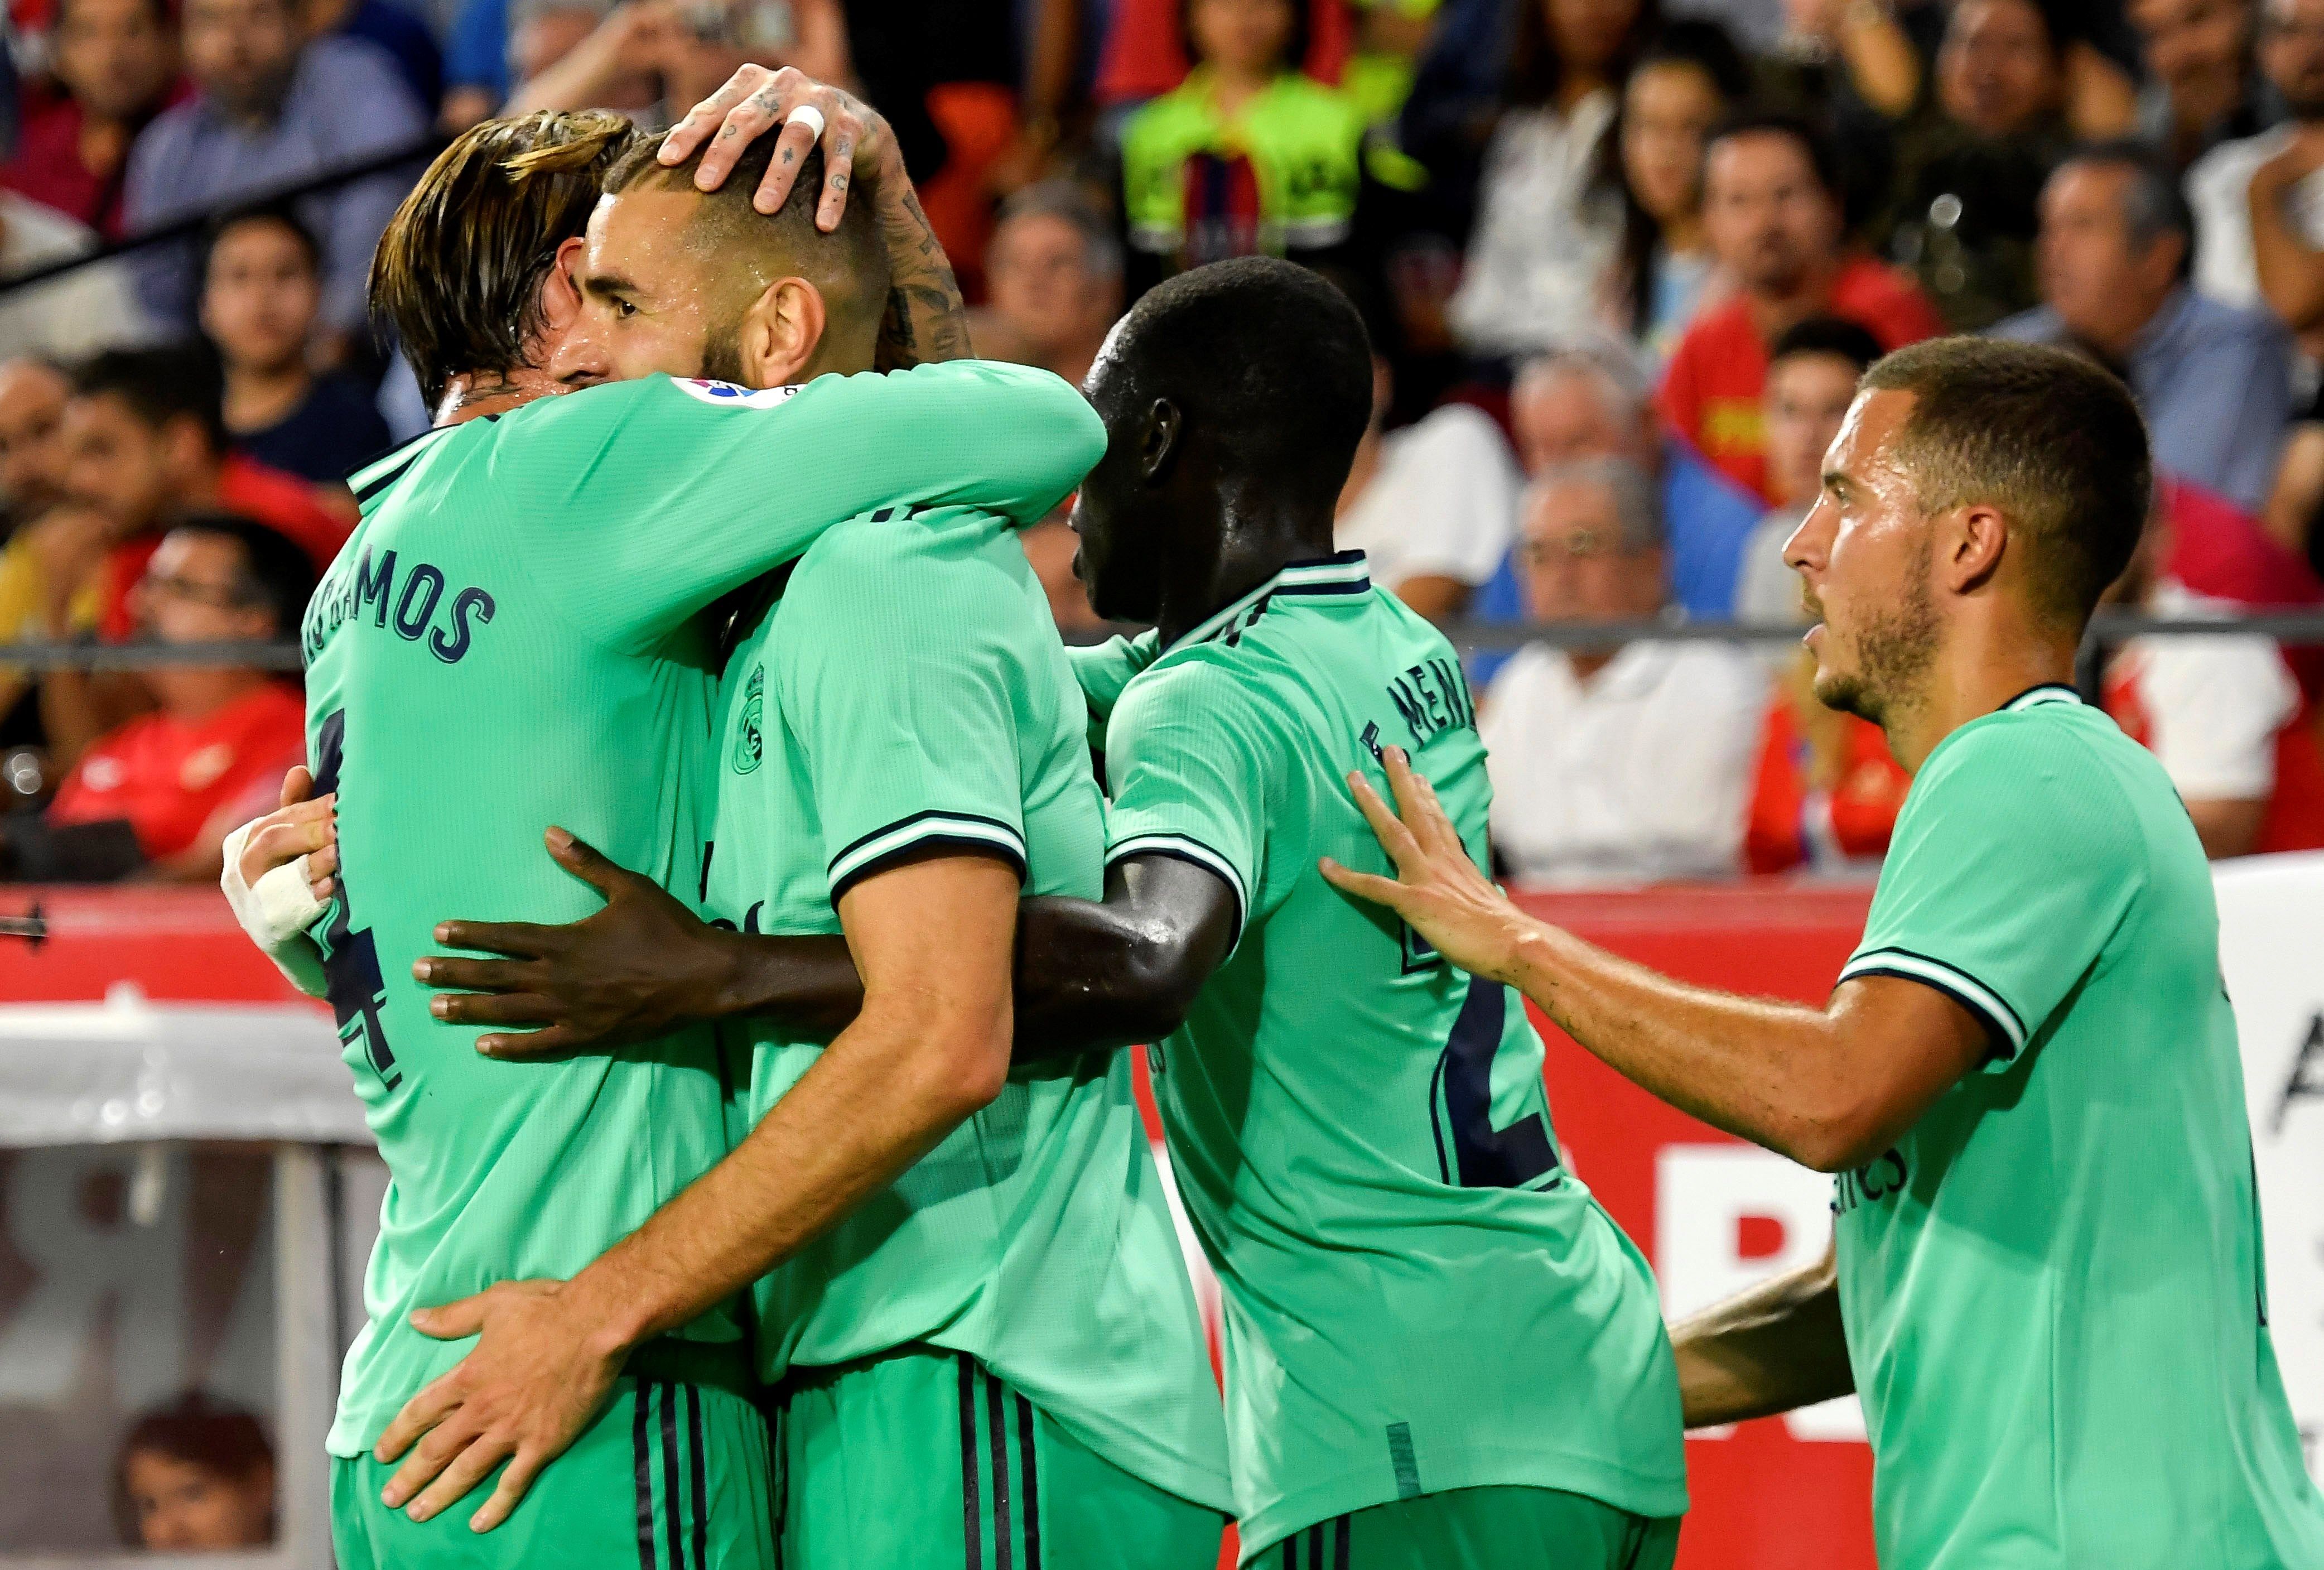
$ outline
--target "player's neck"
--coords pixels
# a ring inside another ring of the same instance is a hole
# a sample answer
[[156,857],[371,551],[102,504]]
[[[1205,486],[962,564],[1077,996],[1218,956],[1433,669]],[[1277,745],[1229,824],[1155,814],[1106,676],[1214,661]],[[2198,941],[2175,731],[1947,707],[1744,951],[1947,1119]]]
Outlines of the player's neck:
[[437,407],[433,423],[438,427],[455,425],[478,418],[502,413],[542,397],[573,390],[569,384],[552,380],[544,373],[525,369],[505,374],[464,373],[452,376]]
[[1919,693],[1882,717],[1891,753],[1908,773],[1914,773],[1939,744],[1956,729],[1997,710],[2030,688],[2043,685],[2072,685],[2076,642],[2061,633],[2038,629],[1956,626],[1953,635],[1940,644]]
[[1166,582],[1157,627],[1166,648],[1214,614],[1252,592],[1292,562],[1331,553],[1332,517],[1328,503],[1321,511],[1272,498],[1231,494],[1223,498],[1213,549],[1185,552],[1183,568]]

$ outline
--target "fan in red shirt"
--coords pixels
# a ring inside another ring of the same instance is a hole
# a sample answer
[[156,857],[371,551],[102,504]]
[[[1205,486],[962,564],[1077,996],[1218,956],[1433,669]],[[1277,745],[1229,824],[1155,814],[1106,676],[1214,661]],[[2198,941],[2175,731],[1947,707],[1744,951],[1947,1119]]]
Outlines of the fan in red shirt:
[[61,0],[51,35],[58,88],[27,92],[13,155],[0,170],[0,184],[88,225],[109,241],[123,237],[123,189],[129,150],[139,131],[158,113],[190,91],[180,74],[175,30],[162,0]]
[[306,551],[320,575],[351,531],[351,522],[327,511],[309,485],[229,451],[221,412],[222,386],[216,361],[200,346],[107,351],[79,370],[63,426],[69,457],[67,486],[74,500],[107,518],[116,540],[105,566],[98,633],[111,642],[125,639],[134,628],[127,600],[167,524],[187,510],[213,509],[240,513],[282,533]]
[[[0,876],[35,881],[102,881],[138,873],[171,881],[216,880],[224,836],[234,826],[275,805],[285,770],[304,759],[304,700],[297,687],[254,666],[164,664],[143,673],[160,707],[103,736],[82,755],[41,820],[0,827]],[[317,577],[303,551],[262,524],[229,513],[189,516],[162,539],[133,596],[144,633],[165,643],[265,642],[292,637]]]
[[1801,120],[1777,115],[1753,115],[1732,121],[1711,140],[1704,158],[1704,222],[1710,246],[1738,287],[1731,298],[1700,315],[1681,339],[1665,372],[1657,403],[1669,424],[1732,480],[1769,500],[1760,403],[1768,365],[1767,346],[1786,327],[1812,315],[1831,315],[1858,322],[1887,350],[1945,332],[1941,319],[1908,273],[1842,249],[1843,220],[1832,153],[1820,134]]

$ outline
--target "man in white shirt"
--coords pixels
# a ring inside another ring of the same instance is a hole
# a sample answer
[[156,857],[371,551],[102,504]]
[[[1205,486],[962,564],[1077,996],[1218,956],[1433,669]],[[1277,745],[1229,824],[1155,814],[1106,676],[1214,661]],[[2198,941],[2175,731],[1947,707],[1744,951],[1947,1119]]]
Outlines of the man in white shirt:
[[[1541,643],[1528,644],[1505,666],[1487,693],[1480,723],[1495,797],[1491,827],[1496,848],[1516,880],[1536,883],[1627,882],[1729,876],[1739,870],[1754,756],[1767,698],[1766,679],[1757,661],[1729,644],[1645,640],[1613,653],[1569,654]],[[1526,492],[1517,552],[1528,613],[1537,622],[1595,624],[1653,619],[1665,613],[1663,525],[1652,479],[1628,459],[1595,457],[1550,468]]]
[[2168,523],[2160,514],[2150,522],[2137,553],[2109,596],[2159,616],[2186,619],[2216,617],[2224,623],[2219,634],[2180,634],[2134,639],[2115,654],[2105,675],[2105,705],[2125,731],[2153,753],[2182,799],[2207,854],[2216,859],[2249,854],[2259,841],[2275,790],[2279,734],[2301,710],[2301,693],[2277,643],[2267,638],[2231,631],[2236,606],[2195,594],[2156,570],[2168,555]]
[[2185,193],[2198,226],[2192,282],[2200,293],[2237,307],[2273,309],[2301,338],[2311,359],[2324,344],[2324,0],[2267,0],[2262,10],[2258,60],[2287,108],[2288,119],[2256,135],[2221,143],[2198,161],[2185,177]]
[[1373,412],[1339,500],[1333,538],[1339,549],[1365,550],[1373,578],[1425,617],[1442,620],[1468,610],[1473,592],[1495,576],[1508,550],[1521,480],[1507,444],[1490,417],[1472,406],[1455,403],[1438,408],[1413,424],[1390,432],[1383,428],[1393,393],[1388,365],[1375,355]]

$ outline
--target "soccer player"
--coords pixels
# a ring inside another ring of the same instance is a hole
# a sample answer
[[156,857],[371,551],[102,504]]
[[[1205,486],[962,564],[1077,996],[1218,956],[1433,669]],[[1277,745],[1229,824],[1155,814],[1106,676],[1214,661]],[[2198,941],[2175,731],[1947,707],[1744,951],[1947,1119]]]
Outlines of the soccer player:
[[[1359,857],[1372,841],[1340,780],[1401,743],[1452,802],[1467,841],[1482,854],[1489,787],[1459,661],[1439,633],[1369,581],[1361,554],[1332,550],[1333,503],[1370,413],[1370,353],[1356,311],[1326,282],[1286,263],[1250,259],[1193,271],[1151,291],[1114,332],[1088,383],[1111,439],[1080,494],[1081,568],[1101,614],[1158,623],[1158,635],[1091,656],[1111,790],[1104,897],[1031,897],[1022,906],[1015,1027],[1026,1056],[1148,1040],[1175,1172],[1224,1294],[1230,1449],[1245,1564],[1449,1570],[1537,1565],[1619,1570],[1670,1565],[1685,1501],[1676,1381],[1647,1267],[1557,1155],[1534,1029],[1501,984],[1461,974],[1401,925],[1332,891],[1315,870],[1318,854]],[[856,974],[842,945],[710,929],[654,888],[594,860],[574,863],[612,896],[605,911],[567,929],[456,929],[454,943],[519,953],[517,962],[458,961],[445,980],[514,994],[445,1000],[456,1018],[554,1023],[553,1046],[602,1045],[647,1023],[734,1013],[845,1018]],[[529,1050],[523,1034],[495,1034],[482,1045],[513,1056]]]
[[2152,478],[2146,434],[2121,383],[2088,360],[2059,350],[1954,337],[1901,350],[1872,366],[1825,461],[1821,496],[1785,548],[1819,622],[1807,635],[1821,700],[1878,724],[1913,780],[1860,944],[1821,1010],[1679,985],[1518,913],[1484,878],[1424,778],[1388,760],[1401,821],[1360,780],[1354,791],[1396,862],[1396,879],[1327,864],[1335,884],[1385,905],[1458,965],[1519,989],[1608,1064],[1685,1112],[1836,1177],[1835,1254],[1680,1325],[1675,1338],[1688,1424],[1726,1423],[1857,1391],[1870,1429],[1879,1561],[1892,1570],[2324,1566],[2324,1507],[2307,1476],[2268,1332],[2262,1247],[2235,1022],[2220,981],[2213,886],[2198,836],[2159,764],[2067,685],[2091,608],[2132,555]]
[[[783,1563],[798,1567],[1061,1565],[1209,1570],[1230,1505],[1222,1426],[1186,1269],[1119,1052],[1010,1075],[1010,974],[1019,891],[1097,895],[1102,871],[1102,804],[1088,767],[1085,706],[1007,513],[952,505],[946,486],[927,486],[908,523],[885,509],[830,530],[788,573],[741,600],[724,666],[715,827],[695,873],[706,909],[743,931],[839,935],[864,974],[861,1012],[837,1035],[769,1025],[732,1032],[727,1068],[752,1128],[727,1159],[600,1255],[435,1310],[421,1324],[438,1334],[482,1334],[459,1368],[417,1396],[381,1437],[381,1455],[405,1458],[387,1493],[432,1513],[513,1454],[505,1493],[587,1426],[629,1356],[750,1287],[758,1375],[779,1390]],[[579,268],[586,305],[558,362],[601,351],[618,375],[720,369],[755,387],[783,387],[818,367],[870,364],[886,295],[877,289],[794,291],[811,183],[803,178],[771,224],[751,196],[783,142],[758,141],[715,193],[640,148],[609,171]],[[1077,479],[1102,442],[1085,402],[1086,426],[1062,431],[1040,411],[973,445],[867,415],[859,461],[880,468],[876,442],[925,439],[962,462],[1043,447]],[[496,813],[501,849],[560,874]],[[437,916],[478,911],[478,897],[431,891]],[[479,1073],[519,1079],[540,1072],[476,1058]],[[429,959],[422,975],[456,980],[456,961]],[[889,466],[920,485],[925,460]]]
[[[718,1054],[707,1031],[672,1035],[624,1054],[517,1072],[473,1052],[473,1032],[436,1020],[410,969],[445,909],[532,915],[574,910],[576,890],[530,849],[545,824],[572,823],[673,886],[696,886],[706,823],[697,786],[714,720],[713,652],[699,614],[710,602],[800,553],[829,525],[890,503],[973,503],[1029,523],[1069,489],[1101,446],[1098,425],[1074,391],[1045,374],[973,365],[928,367],[891,377],[828,378],[785,397],[654,378],[569,393],[541,367],[578,305],[555,253],[595,203],[601,174],[632,139],[619,116],[579,115],[487,124],[466,134],[433,164],[390,227],[374,268],[374,297],[398,325],[430,396],[447,395],[449,422],[354,477],[364,517],[307,611],[309,741],[318,789],[337,794],[337,893],[318,936],[346,1055],[392,1178],[366,1288],[370,1320],[350,1353],[333,1433],[335,1543],[343,1565],[533,1563],[760,1565],[771,1562],[765,1426],[753,1403],[742,1324],[718,1294],[635,1348],[576,1447],[502,1539],[383,1501],[389,1469],[367,1452],[404,1401],[457,1360],[460,1347],[414,1329],[411,1311],[510,1279],[575,1271],[717,1161],[729,1146]],[[826,236],[800,207],[770,222],[786,260],[785,300],[828,316],[828,343],[869,364],[886,299],[888,266],[869,202]],[[511,1474],[493,1520],[531,1479]]]

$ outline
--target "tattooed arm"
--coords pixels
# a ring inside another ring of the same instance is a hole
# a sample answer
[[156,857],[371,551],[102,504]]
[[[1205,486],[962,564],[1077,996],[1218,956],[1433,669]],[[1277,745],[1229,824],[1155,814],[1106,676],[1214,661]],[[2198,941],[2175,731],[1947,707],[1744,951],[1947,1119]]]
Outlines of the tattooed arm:
[[696,180],[700,189],[715,189],[723,182],[744,145],[779,127],[778,152],[753,199],[758,211],[773,213],[785,202],[807,153],[818,143],[811,125],[786,125],[789,113],[805,104],[824,117],[825,182],[816,221],[825,233],[836,227],[853,183],[869,185],[891,272],[890,300],[876,363],[881,370],[967,357],[971,353],[965,307],[952,268],[920,206],[889,124],[876,111],[841,89],[818,83],[791,67],[775,70],[746,64],[723,88],[695,107],[668,135],[659,156],[663,163],[675,166],[709,140]]

